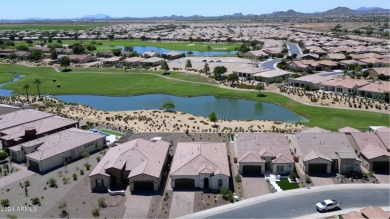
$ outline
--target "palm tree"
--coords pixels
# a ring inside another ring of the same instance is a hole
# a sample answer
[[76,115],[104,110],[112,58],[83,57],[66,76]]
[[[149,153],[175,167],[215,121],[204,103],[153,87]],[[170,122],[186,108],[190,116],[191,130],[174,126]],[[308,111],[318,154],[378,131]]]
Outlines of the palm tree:
[[29,102],[29,98],[28,89],[30,88],[29,84],[25,84],[23,87],[23,89],[25,89],[27,97],[27,101]]
[[208,56],[210,56],[209,51],[210,53],[211,47],[209,44],[207,47],[208,52]]
[[41,99],[40,95],[40,91],[39,87],[41,84],[42,83],[40,79],[36,79],[35,78],[34,83],[37,87],[37,88],[39,99]]

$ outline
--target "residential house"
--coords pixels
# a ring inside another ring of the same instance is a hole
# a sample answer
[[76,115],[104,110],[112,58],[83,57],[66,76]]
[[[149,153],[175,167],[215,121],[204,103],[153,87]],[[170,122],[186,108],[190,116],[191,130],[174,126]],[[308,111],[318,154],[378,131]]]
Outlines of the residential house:
[[368,84],[364,86],[359,88],[357,93],[360,96],[377,99],[381,99],[383,94],[386,92],[390,92],[390,82],[384,81],[376,81],[378,82]]
[[153,57],[151,58],[150,58],[139,61],[140,64],[144,66],[154,67],[155,66],[161,65],[165,60],[161,58],[157,57]]
[[21,110],[21,108],[20,107],[4,104],[0,104],[0,116],[6,114],[17,111]]
[[180,142],[177,145],[174,157],[172,162],[170,174],[171,182],[171,186],[173,189],[184,188],[191,188],[212,189],[229,188],[230,186],[229,181],[231,177],[229,167],[226,144],[222,143],[196,142],[190,142],[186,143]]
[[167,59],[170,60],[178,59],[182,57],[183,57],[183,53],[179,53],[174,51],[172,51],[162,54],[162,57]]
[[141,55],[145,58],[157,57],[161,55],[157,52],[153,51],[149,51],[145,52]]
[[110,188],[123,187],[129,184],[130,191],[148,190],[157,191],[159,188],[161,179],[168,159],[169,143],[161,140],[154,142],[138,138],[118,145],[109,149],[98,164],[89,175],[91,187],[92,190],[106,190]]
[[319,60],[319,55],[317,54],[299,54],[298,56],[297,54],[296,60],[312,60],[316,61]]
[[24,110],[20,110],[12,112],[2,115],[0,115],[0,131],[6,129],[12,128],[20,125],[35,121],[54,116],[53,114],[48,113],[30,109],[22,109]]
[[74,127],[74,128],[78,128],[79,122],[71,119],[64,118],[57,116],[52,116],[54,117],[49,117],[34,121],[18,125],[10,128],[4,129],[0,131],[0,137],[1,143],[4,147],[8,147],[25,142],[42,137],[46,135],[52,134],[59,131]]
[[345,94],[356,95],[359,88],[369,84],[370,83],[366,80],[360,79],[340,78],[336,78],[338,79],[332,79],[327,81],[321,82],[322,87],[323,85],[323,90],[328,91],[332,91],[332,92]]
[[320,67],[321,69],[326,70],[334,70],[339,68],[339,63],[329,60],[320,60],[322,61],[318,61],[317,63]]
[[261,50],[252,50],[254,51],[249,51],[245,53],[242,54],[242,57],[245,58],[251,59],[253,60],[257,60],[265,58],[268,58],[268,54]]
[[389,173],[390,162],[390,158],[389,137],[390,132],[384,133],[377,133],[369,132],[355,133],[357,132],[348,134],[349,139],[351,143],[355,148],[355,152],[362,160],[362,165],[366,170],[378,172],[382,172]]
[[390,77],[390,68],[386,67],[382,67],[380,68],[373,68],[368,70],[369,75],[371,78],[375,78],[379,76],[380,75],[382,75],[388,78]]
[[317,89],[321,88],[321,83],[325,81],[330,80],[330,79],[331,78],[316,74],[310,74],[308,75],[296,78],[289,78],[288,80],[288,84],[297,87],[302,87],[307,86],[312,89]]
[[290,141],[290,145],[296,160],[298,161],[302,169],[309,175],[318,174],[324,174],[333,172],[337,172],[343,174],[351,172],[360,172],[361,159],[357,158],[353,148],[347,136],[343,133],[296,133],[294,134],[288,134],[288,138]]
[[86,131],[75,128],[71,128],[66,130],[49,135],[30,141],[11,147],[10,150],[12,159],[19,162],[26,160],[29,169],[40,172],[44,172],[71,162],[80,158],[82,153],[86,151],[90,153],[100,150],[106,145],[105,135],[93,133],[89,131]]
[[123,64],[127,66],[138,66],[140,63],[139,62],[146,59],[142,58],[143,57],[129,57],[131,58],[127,58],[123,60]]
[[253,79],[259,75],[257,74],[259,74],[263,72],[268,71],[270,70],[266,68],[252,67],[251,66],[249,67],[242,68],[238,70],[234,70],[233,73],[238,75],[238,77],[248,78]]
[[326,55],[323,58],[327,60],[336,61],[336,62],[338,61],[345,60],[346,58],[344,54],[340,53],[330,53]]
[[254,75],[257,80],[264,82],[271,83],[285,81],[283,80],[287,79],[290,74],[290,72],[279,70],[269,70],[271,71],[266,71],[258,73]]
[[72,63],[79,63],[81,64],[90,62],[95,61],[96,61],[96,57],[89,55],[68,55],[69,58]]
[[287,175],[294,171],[294,162],[292,154],[289,147],[289,142],[284,134],[274,133],[239,133],[235,135],[234,146],[237,155],[238,169],[239,173],[245,175],[257,175],[257,176],[267,173],[280,174]]

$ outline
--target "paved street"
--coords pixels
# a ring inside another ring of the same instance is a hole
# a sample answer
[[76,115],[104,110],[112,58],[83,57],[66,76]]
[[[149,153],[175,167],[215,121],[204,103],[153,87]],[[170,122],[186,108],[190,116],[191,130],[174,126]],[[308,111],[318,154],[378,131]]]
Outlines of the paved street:
[[277,69],[274,67],[274,65],[282,60],[283,59],[275,59],[273,60],[264,62],[259,66],[262,67],[267,68],[273,70]]
[[297,55],[302,54],[302,52],[297,44],[293,43],[286,42],[287,48],[289,49],[290,53],[290,55],[297,54]]
[[189,192],[175,191],[173,194],[170,212],[169,218],[174,218],[182,216],[193,213],[194,203],[195,193],[193,192]]
[[230,206],[224,206],[190,215],[186,215],[185,218],[272,218],[289,218],[300,217],[313,214],[316,218],[323,217],[321,213],[317,212],[314,206],[316,202],[330,198],[338,200],[342,203],[342,209],[355,208],[362,208],[371,205],[385,207],[390,205],[389,195],[390,195],[388,184],[374,184],[364,185],[360,184],[352,185],[345,185],[318,186],[307,189],[305,188],[274,193],[254,198],[241,201]]

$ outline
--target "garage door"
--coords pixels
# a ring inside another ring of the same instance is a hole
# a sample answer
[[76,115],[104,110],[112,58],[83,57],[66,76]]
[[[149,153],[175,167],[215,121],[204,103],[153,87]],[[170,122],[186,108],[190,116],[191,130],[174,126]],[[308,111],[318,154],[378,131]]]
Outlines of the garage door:
[[36,171],[39,171],[39,163],[31,160],[29,160],[29,169]]
[[243,167],[243,175],[245,176],[254,175],[258,176],[261,175],[261,166],[257,165],[246,165],[244,166]]
[[375,161],[373,162],[373,166],[372,170],[376,173],[389,173],[390,163],[385,161],[384,162]]
[[195,180],[193,179],[176,179],[175,182],[175,188],[194,188],[195,186]]
[[327,172],[327,164],[309,164],[309,174],[326,174]]
[[135,181],[133,182],[134,184],[134,190],[137,191],[145,191],[145,190],[149,191],[153,191],[154,189],[154,182],[152,181]]

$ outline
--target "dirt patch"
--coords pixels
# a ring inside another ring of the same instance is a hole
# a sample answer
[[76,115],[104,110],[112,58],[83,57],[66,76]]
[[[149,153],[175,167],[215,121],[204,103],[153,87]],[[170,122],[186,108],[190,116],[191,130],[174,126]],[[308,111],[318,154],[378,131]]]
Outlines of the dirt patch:
[[194,204],[194,212],[197,212],[228,204],[230,204],[230,201],[223,198],[221,194],[217,193],[207,192],[197,192],[195,193]]

